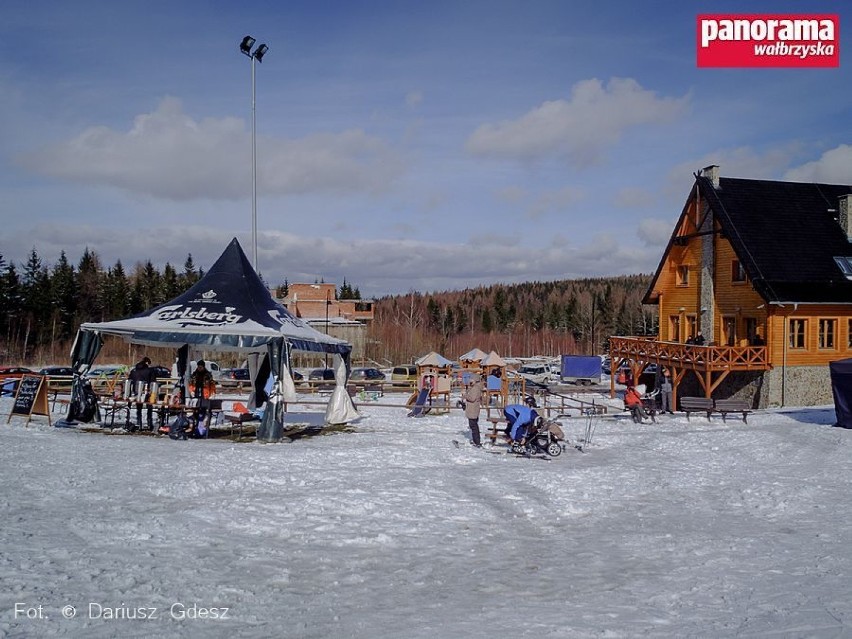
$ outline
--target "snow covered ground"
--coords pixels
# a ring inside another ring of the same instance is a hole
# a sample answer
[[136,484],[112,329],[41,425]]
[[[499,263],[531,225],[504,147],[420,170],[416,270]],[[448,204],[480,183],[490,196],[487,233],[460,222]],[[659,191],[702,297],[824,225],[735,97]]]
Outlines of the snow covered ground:
[[[49,427],[44,418],[6,420],[11,400],[0,401],[0,636],[381,638],[608,637],[852,637],[852,432],[832,427],[833,407],[760,412],[743,421],[675,416],[637,427],[626,418],[601,420],[585,453],[571,449],[550,461],[520,458],[451,444],[467,435],[461,414],[407,418],[403,409],[361,405],[362,417],[350,430],[274,445],[207,440],[182,442],[143,436],[110,436]],[[577,438],[586,425],[583,421],[567,424],[568,437]]]

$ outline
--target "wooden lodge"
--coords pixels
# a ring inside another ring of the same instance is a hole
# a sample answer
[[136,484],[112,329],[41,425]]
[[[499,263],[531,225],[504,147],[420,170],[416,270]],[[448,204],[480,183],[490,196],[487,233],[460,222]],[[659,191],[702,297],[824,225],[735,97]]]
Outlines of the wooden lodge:
[[[659,306],[659,333],[653,337],[611,337],[612,393],[617,368],[628,360],[635,380],[648,363],[671,370],[676,404],[678,395],[745,399],[754,407],[827,404],[832,401],[828,362],[852,356],[852,220],[849,215],[852,186],[722,178],[716,165],[699,172],[643,302]],[[700,331],[705,341],[703,345],[690,344]]]

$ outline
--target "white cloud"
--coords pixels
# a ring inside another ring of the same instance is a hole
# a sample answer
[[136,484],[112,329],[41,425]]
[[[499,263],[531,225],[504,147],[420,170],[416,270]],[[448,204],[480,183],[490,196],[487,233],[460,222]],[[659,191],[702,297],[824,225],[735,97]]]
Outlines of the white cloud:
[[783,179],[793,181],[812,182],[832,184],[852,184],[852,145],[842,144],[832,149],[824,152],[819,159],[791,169],[785,175]]
[[598,161],[606,149],[616,144],[627,130],[637,126],[670,122],[682,114],[689,97],[675,98],[658,97],[654,92],[642,88],[635,80],[627,78],[612,78],[605,87],[599,79],[591,79],[579,82],[572,87],[570,100],[548,101],[516,120],[482,125],[467,139],[466,147],[469,152],[481,156],[526,160],[549,156],[563,157],[577,166],[588,166]]
[[673,166],[668,172],[666,191],[684,201],[694,181],[693,174],[710,165],[719,165],[721,177],[737,177],[749,179],[777,179],[780,172],[787,166],[798,149],[798,144],[791,143],[760,151],[747,147],[740,147],[709,152]]
[[497,195],[498,199],[506,202],[513,203],[522,202],[528,195],[526,190],[522,187],[515,185],[510,185],[502,188],[497,191]]
[[562,212],[577,202],[581,201],[587,196],[583,189],[576,187],[565,187],[561,189],[543,191],[535,195],[523,188],[515,185],[509,185],[495,191],[498,200],[505,202],[522,211],[524,216],[530,219],[536,220],[540,219],[545,215],[552,212]]
[[526,217],[531,219],[536,220],[549,213],[554,212],[563,212],[568,208],[575,203],[583,200],[585,196],[584,192],[581,188],[568,187],[556,190],[542,192],[529,203],[524,213]]
[[655,247],[666,247],[674,229],[675,220],[668,221],[654,218],[640,220],[637,232],[638,237],[644,242],[646,246]]
[[[131,129],[123,132],[100,126],[87,129],[76,137],[48,148],[19,157],[19,163],[35,172],[78,183],[113,187],[139,194],[173,200],[212,199],[238,199],[246,197],[251,173],[250,139],[243,120],[232,118],[195,120],[183,113],[180,100],[166,97],[155,112],[137,116]],[[281,195],[294,193],[372,191],[384,188],[401,172],[401,161],[382,140],[355,129],[337,133],[322,133],[295,140],[287,140],[258,137],[258,194]]]
[[647,189],[639,187],[625,187],[618,190],[613,197],[613,203],[616,207],[629,209],[636,208],[645,208],[651,206],[655,201],[655,195]]
[[423,96],[422,92],[418,91],[411,91],[406,94],[405,99],[406,105],[410,108],[415,108],[421,104],[423,100]]
[[[652,271],[659,258],[659,250],[629,248],[611,235],[602,234],[590,242],[575,245],[571,239],[544,237],[540,246],[520,245],[517,237],[483,234],[470,243],[431,242],[414,240],[335,238],[266,231],[258,234],[258,261],[262,275],[271,286],[284,282],[314,282],[317,278],[340,283],[344,277],[368,296],[407,291],[455,290],[497,282],[511,283]],[[62,249],[75,265],[87,247],[99,255],[103,266],[112,266],[120,258],[128,273],[138,261],[151,260],[160,270],[167,261],[180,270],[188,253],[192,253],[196,266],[208,269],[235,234],[225,230],[198,226],[177,226],[146,229],[145,233],[91,226],[42,225],[34,229],[12,232],[0,240],[0,252],[7,261],[24,262],[36,236],[35,248],[45,263],[54,264]],[[251,260],[251,239],[244,233],[237,237]]]

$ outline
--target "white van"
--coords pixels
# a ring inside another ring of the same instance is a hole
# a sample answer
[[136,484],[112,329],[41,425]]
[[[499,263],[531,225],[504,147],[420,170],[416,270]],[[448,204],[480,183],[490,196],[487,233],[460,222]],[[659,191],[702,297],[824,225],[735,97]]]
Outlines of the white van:
[[529,381],[541,384],[546,384],[551,381],[552,373],[550,366],[548,364],[540,363],[533,364],[525,364],[517,371],[520,375]]

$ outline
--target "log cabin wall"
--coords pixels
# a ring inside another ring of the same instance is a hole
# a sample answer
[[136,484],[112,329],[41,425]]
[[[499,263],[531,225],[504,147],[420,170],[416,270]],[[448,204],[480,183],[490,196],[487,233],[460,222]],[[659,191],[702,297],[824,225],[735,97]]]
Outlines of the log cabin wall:
[[729,241],[723,237],[719,237],[716,243],[716,269],[714,315],[715,330],[712,339],[716,344],[735,346],[753,342],[754,332],[767,342],[767,330],[766,325],[767,313],[765,301],[756,293],[748,280],[735,277],[735,268],[739,260],[733,250]]
[[[702,263],[702,247],[700,239],[693,237],[682,243],[674,243],[666,258],[658,283],[658,290],[662,291],[659,303],[659,339],[664,341],[683,342],[697,329]],[[697,231],[696,205],[694,201],[689,204],[689,210],[677,235],[690,235]]]

